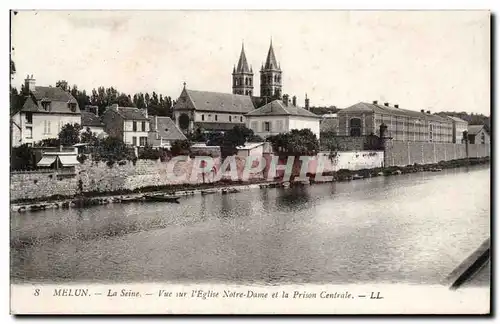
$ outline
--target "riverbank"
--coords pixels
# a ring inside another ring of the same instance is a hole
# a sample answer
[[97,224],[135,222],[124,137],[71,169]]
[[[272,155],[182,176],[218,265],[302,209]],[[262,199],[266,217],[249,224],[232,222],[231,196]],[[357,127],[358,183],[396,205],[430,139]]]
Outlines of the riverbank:
[[[62,196],[11,202],[11,210],[20,212],[31,211],[36,211],[55,208],[55,209],[82,208],[99,205],[103,205],[115,203],[142,202],[146,203],[145,196],[152,194],[162,194],[168,197],[177,197],[200,194],[227,194],[255,188],[271,188],[320,183],[313,179],[315,175],[309,174],[309,182],[299,182],[256,180],[245,182],[222,181],[214,183],[173,185],[157,187],[145,187],[134,190],[126,190],[111,192],[85,192],[78,196],[66,197]],[[446,161],[442,161],[438,163],[422,165],[416,164],[403,167],[392,167],[368,169],[363,169],[354,171],[343,169],[336,172],[324,173],[323,176],[332,176],[332,181],[347,181],[382,176],[389,176],[419,172],[437,172],[448,169],[489,163],[490,159],[486,158],[474,158]]]

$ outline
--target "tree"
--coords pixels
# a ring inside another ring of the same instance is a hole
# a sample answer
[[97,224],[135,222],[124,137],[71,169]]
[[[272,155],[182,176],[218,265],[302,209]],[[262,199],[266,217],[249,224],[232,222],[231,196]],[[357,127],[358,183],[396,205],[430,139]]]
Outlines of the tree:
[[316,155],[319,150],[319,142],[315,134],[309,129],[303,129],[299,130],[293,129],[292,131],[268,137],[267,139],[271,144],[274,150],[278,155],[283,156],[289,155],[290,156],[312,155]]
[[96,146],[98,143],[98,139],[96,135],[91,131],[90,127],[87,127],[85,131],[81,133],[81,142],[83,143],[87,143],[91,146]]
[[172,155],[174,156],[183,155],[189,155],[191,152],[191,142],[188,140],[177,140],[173,142],[170,150]]
[[57,81],[55,86],[62,89],[62,90],[67,91],[69,89],[68,82],[65,80],[60,80],[58,81]]
[[37,146],[42,147],[59,147],[61,142],[58,138],[47,138],[49,139],[44,139],[38,142],[37,145]]
[[206,142],[207,140],[207,139],[201,128],[197,128],[195,131],[187,134],[187,137],[190,141],[195,142]]
[[11,161],[10,165],[12,170],[31,170],[35,168],[34,153],[31,147],[26,144],[20,145],[22,146],[12,148],[11,155]]
[[61,145],[68,146],[70,146],[76,144],[80,142],[80,134],[81,126],[78,124],[67,124],[62,127],[60,132],[59,134],[59,138]]

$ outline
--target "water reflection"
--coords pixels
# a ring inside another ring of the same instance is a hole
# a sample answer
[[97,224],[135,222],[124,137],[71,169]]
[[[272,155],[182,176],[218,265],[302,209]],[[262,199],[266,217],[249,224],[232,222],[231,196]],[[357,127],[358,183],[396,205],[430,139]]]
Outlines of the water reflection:
[[265,283],[269,284],[323,282],[335,283],[392,282],[438,283],[479,244],[490,235],[489,225],[490,201],[488,168],[471,167],[469,171],[457,170],[448,172],[415,174],[279,189],[256,189],[233,194],[184,197],[179,204],[150,203],[97,206],[88,209],[50,210],[34,213],[11,213],[11,273],[14,280],[101,281],[183,281]]

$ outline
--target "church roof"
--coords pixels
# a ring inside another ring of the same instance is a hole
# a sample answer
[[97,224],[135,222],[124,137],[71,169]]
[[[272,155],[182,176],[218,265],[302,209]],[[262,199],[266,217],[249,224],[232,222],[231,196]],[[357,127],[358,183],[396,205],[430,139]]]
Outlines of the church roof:
[[236,73],[251,73],[251,71],[249,68],[245,53],[244,49],[244,45],[242,43],[242,47],[240,56],[236,70]]
[[315,118],[319,119],[321,117],[303,108],[297,106],[293,106],[290,102],[287,106],[280,100],[275,100],[257,109],[250,112],[245,116],[251,117],[254,116],[298,116]]
[[272,40],[270,46],[268,53],[265,65],[264,64],[264,69],[268,70],[270,69],[275,70],[279,70],[279,68],[276,59],[272,43]]
[[[184,89],[180,97],[184,97],[186,95],[190,100],[194,109],[201,111],[216,112],[237,113],[244,114],[255,109],[250,96],[225,93],[202,91]],[[182,109],[183,101],[178,99],[174,108],[175,109]]]

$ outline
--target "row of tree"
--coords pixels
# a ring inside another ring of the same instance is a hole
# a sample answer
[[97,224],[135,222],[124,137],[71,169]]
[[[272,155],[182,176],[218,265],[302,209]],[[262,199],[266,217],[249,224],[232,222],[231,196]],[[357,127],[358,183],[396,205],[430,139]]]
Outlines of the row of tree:
[[[89,95],[85,90],[80,90],[76,84],[70,87],[68,82],[64,80],[60,80],[56,82],[55,86],[69,92],[74,96],[82,110],[88,105],[97,106],[99,115],[102,115],[106,108],[113,104],[117,104],[123,107],[129,107],[146,108],[149,114],[153,115],[173,117],[172,111],[175,101],[169,96],[159,94],[153,91],[151,94],[147,93],[136,93],[132,95],[121,92],[113,87],[108,87],[100,86],[96,89],[94,88]],[[25,87],[23,83],[19,92],[16,87],[11,87],[10,92],[10,107],[11,113],[20,110],[25,100]]]

